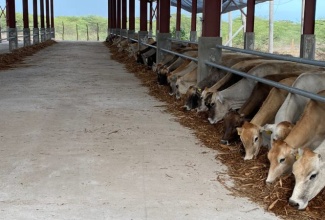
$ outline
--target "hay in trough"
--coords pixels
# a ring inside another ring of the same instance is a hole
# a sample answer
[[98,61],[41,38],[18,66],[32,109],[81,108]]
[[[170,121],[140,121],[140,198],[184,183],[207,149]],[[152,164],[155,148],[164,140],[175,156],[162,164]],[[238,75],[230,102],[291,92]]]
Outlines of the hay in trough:
[[13,68],[15,64],[17,64],[23,61],[23,60],[26,56],[30,56],[34,54],[44,48],[52,45],[56,43],[56,42],[52,40],[48,40],[48,41],[38,44],[30,46],[28,46],[16,49],[9,53],[0,54],[0,70],[4,70],[6,69]]
[[[224,184],[235,196],[246,197],[255,202],[261,205],[264,209],[274,213],[278,216],[284,219],[325,219],[325,206],[324,202],[325,196],[324,190],[315,198],[309,203],[308,208],[304,211],[299,211],[295,209],[288,204],[288,200],[292,193],[294,182],[294,178],[292,174],[282,177],[277,181],[271,185],[266,185],[265,181],[269,167],[269,163],[267,157],[267,149],[263,148],[256,160],[246,161],[243,160],[244,152],[240,142],[235,143],[231,146],[227,146],[219,144],[223,133],[223,127],[222,122],[212,126],[207,120],[206,114],[199,114],[193,111],[185,111],[183,108],[184,100],[179,101],[169,95],[167,87],[158,85],[156,75],[144,65],[137,64],[133,57],[129,57],[125,52],[118,52],[118,48],[109,43],[105,43],[112,53],[111,58],[121,63],[125,64],[126,69],[140,79],[143,85],[149,88],[149,94],[166,103],[166,110],[175,116],[178,122],[187,127],[193,130],[193,132],[202,143],[207,147],[214,149],[218,151],[216,158],[224,163],[228,168],[228,174],[234,182],[234,186],[230,187]],[[223,176],[220,175],[215,178],[222,183],[224,182]]]

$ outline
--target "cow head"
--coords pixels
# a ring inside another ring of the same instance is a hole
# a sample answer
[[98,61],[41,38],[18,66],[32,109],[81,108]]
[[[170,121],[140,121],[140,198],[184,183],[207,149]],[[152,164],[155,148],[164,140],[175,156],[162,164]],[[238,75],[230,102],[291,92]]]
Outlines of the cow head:
[[211,104],[211,108],[209,111],[209,117],[208,119],[211,124],[214,124],[220,121],[228,111],[230,108],[229,103],[226,99],[225,101],[222,96],[217,92],[212,95]]
[[230,141],[236,137],[237,132],[236,128],[242,126],[245,120],[245,119],[244,115],[239,114],[236,110],[232,110],[232,108],[224,117],[224,134],[221,140],[221,143],[229,145],[229,141]]
[[290,146],[285,142],[282,140],[273,140],[273,143],[271,148],[267,156],[269,160],[270,164],[270,166],[268,174],[266,181],[268,183],[272,183],[276,180],[275,179],[286,173],[291,172],[293,163],[294,163],[295,159],[295,154],[297,150],[294,148]]
[[210,103],[211,102],[211,98],[213,93],[208,91],[210,90],[206,87],[201,93],[200,91],[200,95],[198,103],[198,107],[197,112],[199,112],[208,111],[209,109],[207,105],[205,104],[208,102]]
[[160,67],[162,68],[158,68],[157,76],[158,84],[161,85],[166,85],[168,84],[167,77],[167,73],[169,72],[167,67],[165,66]]
[[201,89],[195,86],[190,86],[187,91],[186,94],[186,101],[184,107],[185,108],[188,110],[194,109],[198,107],[199,105],[201,94]]
[[271,140],[284,140],[288,135],[294,126],[293,124],[287,121],[283,121],[277,124],[267,124],[263,127],[266,132],[271,133]]
[[296,157],[297,161],[293,165],[293,169],[292,171],[295,177],[295,186],[292,195],[289,200],[290,204],[300,210],[302,210],[306,208],[310,200],[311,200],[324,188],[325,184],[324,179],[325,175],[325,164],[320,154],[314,153],[310,149],[306,148],[304,149],[299,149]]
[[137,63],[144,64],[141,54],[140,50],[139,52],[138,50],[136,57],[137,57],[136,60]]
[[169,95],[172,96],[175,94],[176,94],[176,82],[178,77],[174,75],[172,75],[166,74],[168,75],[167,78],[168,83],[170,88]]
[[242,126],[237,128],[238,135],[239,135],[244,147],[245,151],[245,155],[244,160],[250,160],[257,157],[258,154],[263,141],[262,134],[262,128],[259,126],[249,122],[245,121]]

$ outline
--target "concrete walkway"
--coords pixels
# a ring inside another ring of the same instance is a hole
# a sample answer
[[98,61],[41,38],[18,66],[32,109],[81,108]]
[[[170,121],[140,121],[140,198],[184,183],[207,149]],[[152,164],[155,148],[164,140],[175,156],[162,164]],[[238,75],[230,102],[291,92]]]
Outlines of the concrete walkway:
[[120,64],[110,60],[109,50],[101,43],[73,42],[60,42],[28,58],[20,68],[0,72],[0,219],[16,220],[43,219],[80,219],[93,220],[110,219],[155,219],[159,220],[186,219],[277,219],[246,199],[233,197],[216,179],[218,173],[226,172],[224,166],[214,159],[216,152],[202,146],[189,130],[178,124],[171,115],[164,112],[164,104],[147,95],[147,89],[141,86],[139,80],[125,70]]

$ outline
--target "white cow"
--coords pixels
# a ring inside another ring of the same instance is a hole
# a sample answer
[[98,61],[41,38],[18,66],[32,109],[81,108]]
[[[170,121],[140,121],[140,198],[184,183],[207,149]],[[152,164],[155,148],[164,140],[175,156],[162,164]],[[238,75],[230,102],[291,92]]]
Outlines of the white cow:
[[[230,109],[239,109],[243,105],[250,95],[257,81],[248,78],[244,78],[238,82],[230,87],[222,91],[216,92],[212,95],[212,107],[210,111],[208,120],[212,124],[214,124],[221,120]],[[280,61],[267,60],[250,70],[248,73],[259,77],[263,77],[269,75],[295,73],[300,74],[305,71],[313,67],[306,65],[302,65],[290,62]]]
[[[308,147],[314,150],[322,142],[325,136],[325,103],[320,101],[310,100],[304,109],[303,113],[300,119],[297,123],[293,128],[287,137],[283,140],[274,140],[271,148],[267,155],[270,162],[270,166],[266,182],[271,184],[277,178],[285,173],[291,171],[294,161],[294,157],[293,153],[299,148],[304,147]],[[318,95],[325,97],[325,90],[324,90],[320,92],[319,91]]]
[[292,195],[289,200],[290,204],[300,210],[302,210],[306,208],[310,200],[312,200],[325,186],[325,139],[322,143],[314,152],[307,148],[302,149],[298,149],[297,160],[293,165],[293,173],[295,177],[295,186]]
[[[286,90],[276,88],[272,88],[269,94],[263,103],[261,107],[250,122],[244,122],[243,126],[237,128],[238,135],[239,135],[245,149],[245,155],[244,159],[248,160],[252,159],[258,155],[261,146],[267,146],[271,147],[269,141],[270,140],[266,135],[262,126],[267,123],[273,122],[276,114],[278,110],[281,106],[285,99],[288,94]],[[296,79],[296,77],[291,77],[280,81],[280,83],[284,85],[291,86]]]
[[[289,94],[277,113],[275,117],[274,124],[266,124],[263,129],[271,132],[271,142],[279,136],[282,131],[283,130],[278,128],[277,124],[283,121],[287,121],[294,124],[300,117],[303,111],[306,104],[310,99],[306,97],[298,95],[293,93],[289,93]],[[304,90],[309,92],[316,93],[324,89],[325,89],[325,71],[315,72],[307,72],[299,76],[293,84],[292,86],[298,89]]]

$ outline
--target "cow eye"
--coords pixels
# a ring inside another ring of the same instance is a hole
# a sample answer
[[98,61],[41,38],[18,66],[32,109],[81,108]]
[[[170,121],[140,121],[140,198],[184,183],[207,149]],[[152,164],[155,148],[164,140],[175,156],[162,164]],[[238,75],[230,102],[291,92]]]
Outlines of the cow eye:
[[215,103],[210,103],[210,106],[213,107],[214,107]]
[[314,174],[310,176],[310,180],[312,180],[316,178],[317,174]]
[[285,158],[283,158],[278,161],[281,163],[283,163],[285,160]]
[[258,141],[258,137],[255,137],[254,140],[254,142],[257,142]]

